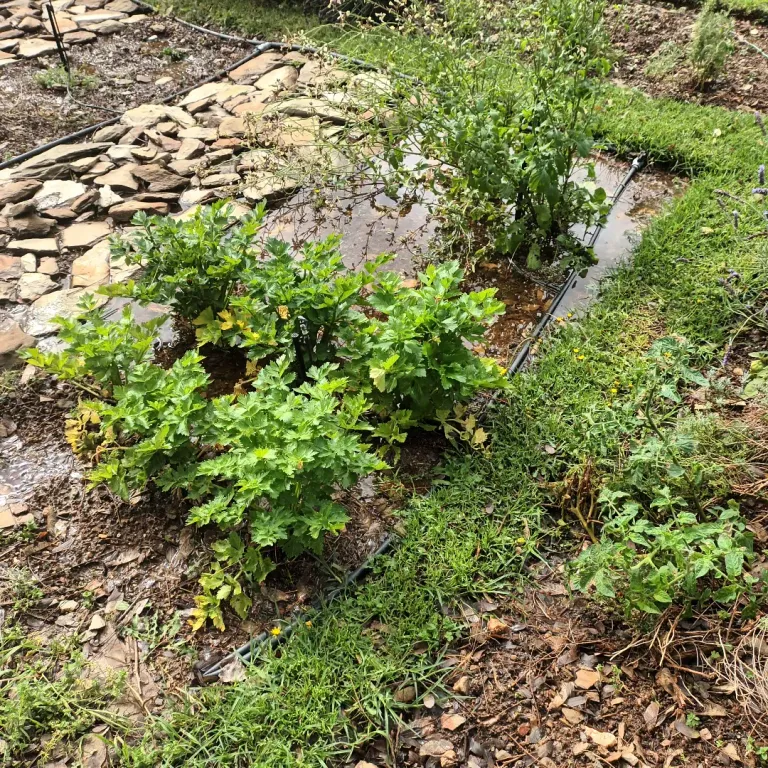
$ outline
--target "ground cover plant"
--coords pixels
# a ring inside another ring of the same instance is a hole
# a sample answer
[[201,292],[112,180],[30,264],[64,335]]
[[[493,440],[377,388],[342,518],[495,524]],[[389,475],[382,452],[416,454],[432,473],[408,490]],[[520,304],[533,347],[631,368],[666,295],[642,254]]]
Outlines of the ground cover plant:
[[[381,468],[415,425],[433,428],[480,390],[506,387],[503,371],[494,361],[477,357],[469,348],[503,309],[491,289],[467,294],[460,289],[462,271],[455,262],[426,267],[417,287],[404,287],[398,274],[376,271],[388,260],[382,256],[355,273],[343,266],[338,237],[307,243],[298,253],[285,242],[270,237],[261,248],[256,239],[265,218],[263,205],[237,224],[227,203],[219,202],[183,222],[139,215],[134,222],[142,232],[131,244],[115,243],[115,256],[145,265],[145,278],[106,289],[109,293],[170,304],[177,317],[195,325],[201,350],[211,343],[247,352],[247,377],[232,394],[208,398],[206,390],[213,383],[203,367],[203,351],[189,350],[166,370],[152,361],[153,340],[163,318],[138,326],[127,307],[118,321],[106,321],[98,307],[86,301],[82,317],[61,321],[62,352],[27,351],[26,360],[84,388],[88,395],[71,419],[69,436],[75,450],[95,457],[90,483],[104,483],[124,500],[143,492],[150,483],[165,492],[181,492],[192,504],[188,522],[199,526],[214,524],[228,536],[215,544],[212,570],[201,577],[203,594],[197,598],[195,627],[209,619],[222,630],[225,600],[244,619],[252,602],[244,588],[260,584],[274,566],[262,551],[277,545],[291,557],[307,549],[322,553],[325,534],[340,532],[349,518],[333,494]],[[480,428],[470,430],[469,439],[479,447],[486,437]]]

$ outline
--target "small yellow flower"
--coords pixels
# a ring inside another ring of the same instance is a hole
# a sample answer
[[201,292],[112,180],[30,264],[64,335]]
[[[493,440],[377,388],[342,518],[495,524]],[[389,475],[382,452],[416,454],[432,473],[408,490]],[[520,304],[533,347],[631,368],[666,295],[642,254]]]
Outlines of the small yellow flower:
[[280,627],[273,627],[270,631],[271,634],[276,637],[280,635],[282,631]]
[[629,389],[633,388],[633,384],[632,383],[628,383],[627,386]]
[[283,305],[279,305],[277,308],[278,316],[283,320],[287,320],[289,317],[289,310],[287,306]]
[[613,387],[615,388],[611,388],[610,393],[616,395],[618,391],[617,388]]
[[505,375],[508,369],[502,366],[499,366],[498,371],[501,376]]
[[579,348],[573,348],[573,352],[576,353],[578,353],[580,351]]
[[526,539],[523,537],[519,537],[516,542],[518,545],[522,545],[526,543]]
[[309,620],[305,622],[305,626],[310,629],[313,625],[311,620]]
[[582,361],[586,358],[585,357],[584,355],[577,355],[577,360]]
[[570,318],[574,317],[573,316],[573,313],[569,312],[568,314],[567,312],[567,317]]

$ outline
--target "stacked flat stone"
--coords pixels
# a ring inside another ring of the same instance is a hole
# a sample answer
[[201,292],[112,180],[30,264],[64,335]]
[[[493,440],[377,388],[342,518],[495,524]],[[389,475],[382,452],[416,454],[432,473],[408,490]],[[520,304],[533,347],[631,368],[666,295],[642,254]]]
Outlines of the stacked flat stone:
[[[131,0],[53,0],[52,4],[58,28],[66,47],[95,41],[99,35],[108,35],[121,32],[126,25],[136,23],[149,17]],[[57,48],[53,35],[49,18],[41,0],[0,0],[0,68],[27,59],[56,54]]]
[[[225,79],[197,87],[175,105],[145,104],[126,111],[117,122],[93,133],[88,139],[56,146],[0,172],[0,354],[6,354],[56,332],[53,316],[75,314],[79,300],[98,286],[127,279],[137,269],[110,259],[109,235],[130,230],[129,224],[136,212],[190,218],[198,207],[219,199],[233,199],[236,214],[243,215],[261,200],[281,199],[300,187],[313,160],[336,164],[343,161],[343,151],[328,155],[328,144],[342,138],[344,124],[368,118],[358,95],[361,89],[387,87],[382,75],[367,73],[354,74],[296,53],[265,52],[230,72]],[[285,159],[292,152],[305,162],[300,171]]]

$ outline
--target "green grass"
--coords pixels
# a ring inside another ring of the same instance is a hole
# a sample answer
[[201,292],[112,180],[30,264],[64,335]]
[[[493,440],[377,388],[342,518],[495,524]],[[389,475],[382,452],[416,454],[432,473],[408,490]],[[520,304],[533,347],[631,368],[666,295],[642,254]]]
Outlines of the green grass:
[[[490,413],[491,455],[452,456],[446,461],[445,474],[428,497],[414,499],[404,514],[405,535],[395,553],[378,561],[375,574],[360,589],[312,618],[312,627],[302,627],[278,654],[267,650],[246,681],[231,687],[210,687],[189,698],[186,707],[155,721],[141,743],[121,749],[123,763],[133,766],[327,766],[361,740],[386,733],[405,706],[395,703],[394,693],[402,684],[415,684],[420,697],[440,680],[439,653],[462,629],[440,608],[482,593],[513,593],[521,588],[528,565],[539,559],[548,500],[545,484],[576,472],[589,460],[598,476],[610,477],[625,454],[629,440],[647,434],[648,428],[636,414],[650,384],[661,375],[647,348],[656,337],[669,334],[686,336],[694,363],[703,369],[717,361],[734,332],[743,306],[720,282],[734,269],[743,276],[745,294],[765,289],[768,280],[764,240],[745,237],[763,227],[758,217],[744,219],[741,232],[734,232],[712,193],[720,186],[740,195],[748,193],[757,164],[767,155],[764,139],[751,117],[719,110],[652,100],[615,90],[600,125],[603,137],[622,151],[648,149],[652,158],[697,175],[686,195],[654,222],[641,239],[633,267],[618,271],[584,321],[562,327],[543,343],[535,369],[514,379],[511,390]],[[676,413],[665,404],[669,427]],[[558,448],[553,456],[542,449],[546,444]]]

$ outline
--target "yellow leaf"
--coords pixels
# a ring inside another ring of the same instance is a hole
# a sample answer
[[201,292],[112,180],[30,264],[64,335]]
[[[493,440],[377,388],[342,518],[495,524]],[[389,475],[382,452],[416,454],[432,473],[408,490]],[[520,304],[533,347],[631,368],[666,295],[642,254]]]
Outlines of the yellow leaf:
[[486,442],[488,435],[481,426],[475,431],[471,442],[475,445],[482,445]]

